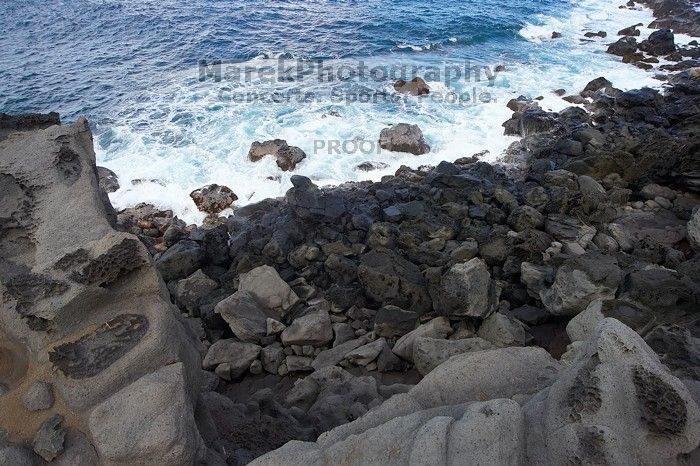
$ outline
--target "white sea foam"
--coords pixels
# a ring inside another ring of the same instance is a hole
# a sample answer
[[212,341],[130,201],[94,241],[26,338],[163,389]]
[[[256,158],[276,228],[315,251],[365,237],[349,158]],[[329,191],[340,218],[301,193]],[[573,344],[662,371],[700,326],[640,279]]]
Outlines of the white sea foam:
[[[434,94],[454,91],[470,93],[488,91],[495,102],[464,105],[424,98],[411,98],[399,104],[340,103],[326,99],[309,103],[235,103],[222,98],[228,88],[269,93],[297,88],[304,91],[328,92],[332,87],[311,77],[302,83],[222,82],[198,82],[196,69],[174,75],[165,89],[154,89],[149,98],[141,102],[138,111],[127,109],[108,126],[97,127],[96,150],[99,162],[116,172],[123,188],[110,196],[114,206],[121,208],[145,201],[171,210],[188,222],[199,222],[203,216],[195,208],[188,195],[192,190],[209,183],[227,184],[237,194],[241,205],[283,195],[290,186],[291,173],[281,172],[270,157],[254,164],[246,159],[251,142],[279,138],[301,148],[309,155],[293,173],[309,176],[319,185],[338,184],[347,181],[378,178],[393,173],[400,165],[419,166],[457,158],[488,150],[487,161],[495,161],[516,138],[503,136],[502,123],[512,115],[505,105],[508,100],[523,94],[530,97],[542,96],[542,108],[557,111],[570,105],[554,94],[553,89],[564,88],[570,93],[577,93],[592,79],[604,75],[620,89],[662,85],[652,74],[622,63],[618,58],[605,53],[606,44],[617,40],[617,30],[636,23],[650,24],[651,11],[619,9],[615,3],[594,0],[575,4],[566,18],[538,17],[519,32],[529,43],[516,61],[503,56],[484,57],[480,64],[494,66],[503,62],[508,69],[498,75],[492,88],[485,81],[453,83],[449,89],[442,81],[428,80]],[[418,123],[432,149],[430,153],[422,156],[385,152],[334,154],[326,150],[314,151],[314,141],[377,141],[381,129],[397,122]],[[425,52],[408,58],[399,54],[369,60],[367,64],[444,64],[445,55],[425,51],[424,46],[401,44]],[[393,94],[393,89],[389,81],[362,83],[375,92]],[[384,162],[388,167],[372,172],[357,171],[356,166],[364,161]],[[583,41],[585,31],[607,31],[608,38]],[[134,179],[157,180],[161,183],[131,184]],[[563,33],[562,39],[551,40],[553,30]],[[270,54],[248,64],[261,65]],[[337,61],[323,64],[337,67],[347,62]],[[642,39],[652,31],[642,27]]]

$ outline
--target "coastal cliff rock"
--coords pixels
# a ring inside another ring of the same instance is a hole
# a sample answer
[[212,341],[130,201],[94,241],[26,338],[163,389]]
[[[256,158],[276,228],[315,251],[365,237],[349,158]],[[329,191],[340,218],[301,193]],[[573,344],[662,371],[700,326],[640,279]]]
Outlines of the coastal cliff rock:
[[[0,381],[7,390],[0,398],[1,459],[15,448],[31,463],[37,459],[24,449],[36,434],[34,450],[45,459],[84,457],[83,444],[72,440],[77,437],[89,439],[86,447],[102,464],[163,464],[184,464],[204,460],[208,451],[195,422],[195,408],[202,385],[200,343],[174,307],[146,249],[134,235],[113,230],[108,213],[111,209],[99,187],[90,131],[84,118],[69,126],[46,125],[55,119],[33,118],[30,126],[24,117],[0,141],[0,258],[2,309],[0,316]],[[16,455],[14,464],[26,464]],[[50,380],[50,391],[41,384]]]
[[678,457],[693,451],[700,442],[700,410],[687,388],[666,369],[639,335],[615,319],[606,319],[599,324],[586,345],[574,353],[570,366],[562,365],[541,350],[533,348],[511,348],[481,351],[452,357],[432,372],[406,394],[396,396],[357,420],[321,435],[316,443],[292,442],[253,461],[251,465],[305,464],[316,465],[347,464],[551,464],[584,463],[626,464],[675,462]]

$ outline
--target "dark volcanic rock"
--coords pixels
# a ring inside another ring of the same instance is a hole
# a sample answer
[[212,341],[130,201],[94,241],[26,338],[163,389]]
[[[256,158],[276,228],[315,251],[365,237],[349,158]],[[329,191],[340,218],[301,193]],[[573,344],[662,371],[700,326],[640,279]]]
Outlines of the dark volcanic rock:
[[430,147],[425,141],[422,132],[418,126],[404,123],[400,123],[388,128],[386,128],[381,131],[379,142],[381,148],[394,152],[404,152],[416,155],[424,154],[430,151]]
[[658,56],[667,55],[675,51],[676,49],[673,32],[669,29],[662,29],[652,33],[649,38],[643,41],[639,45],[639,49],[653,55]]
[[420,77],[414,77],[411,81],[400,80],[396,81],[393,86],[396,91],[400,93],[409,94],[415,96],[427,95],[430,91],[430,88],[424,80]]
[[289,146],[285,140],[278,139],[261,142],[254,142],[251,146],[248,156],[249,160],[255,162],[267,155],[271,155],[276,158],[276,162],[280,169],[284,171],[291,171],[295,169],[297,164],[307,157],[305,152],[299,148],[294,146]]

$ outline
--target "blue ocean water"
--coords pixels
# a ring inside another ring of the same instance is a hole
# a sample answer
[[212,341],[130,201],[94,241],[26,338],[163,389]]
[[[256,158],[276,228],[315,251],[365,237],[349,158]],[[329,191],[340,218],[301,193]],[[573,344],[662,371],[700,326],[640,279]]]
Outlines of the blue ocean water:
[[[513,0],[297,1],[196,0],[187,2],[138,0],[96,0],[72,1],[4,0],[0,11],[0,111],[13,113],[59,111],[66,122],[85,114],[94,130],[97,160],[119,174],[122,187],[111,199],[120,207],[146,200],[172,209],[188,219],[197,219],[186,193],[210,181],[229,185],[245,203],[282,194],[289,187],[289,173],[280,172],[272,160],[250,163],[245,156],[253,140],[283,138],[305,150],[309,156],[296,170],[323,184],[379,176],[393,171],[401,164],[420,165],[488,150],[493,161],[513,139],[502,137],[501,123],[509,117],[505,102],[516,95],[543,96],[543,106],[558,109],[568,105],[551,92],[560,87],[576,93],[585,83],[603,73],[621,88],[655,82],[649,74],[622,64],[604,52],[605,40],[583,40],[584,31],[606,30],[612,36],[623,27],[652,19],[648,11],[621,10],[609,1]],[[489,103],[414,98],[396,102],[382,99],[365,102],[332,99],[334,90],[362,88],[370,95],[393,95],[392,78],[366,80],[357,75],[327,83],[311,72],[304,80],[200,80],[198,63],[220,59],[250,67],[277,66],[280,57],[296,64],[318,60],[332,69],[358,69],[358,62],[376,68],[421,67],[487,67],[493,72],[498,64],[506,67],[491,82],[467,80],[446,83],[443,76],[426,77],[433,91],[472,95],[489,92]],[[321,141],[375,141],[382,127],[402,121],[419,124],[433,150],[423,157],[372,151],[346,151],[339,154],[317,149]],[[313,90],[313,101],[237,101],[230,92],[265,94]],[[368,160],[385,163],[387,168],[369,174],[356,170],[356,164]],[[551,40],[553,30],[563,33],[563,39]],[[155,182],[131,183],[136,179]]]

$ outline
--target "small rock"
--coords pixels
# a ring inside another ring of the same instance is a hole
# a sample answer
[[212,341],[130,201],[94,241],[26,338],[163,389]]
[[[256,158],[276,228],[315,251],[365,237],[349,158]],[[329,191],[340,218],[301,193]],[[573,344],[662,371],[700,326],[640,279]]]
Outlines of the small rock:
[[498,347],[524,346],[532,341],[532,337],[528,332],[524,324],[499,312],[498,311],[485,320],[477,333],[478,336]]
[[268,336],[275,335],[280,333],[286,329],[286,325],[276,320],[271,318],[267,318],[266,323],[266,333]]
[[281,335],[281,341],[285,346],[296,345],[312,345],[317,347],[325,345],[333,339],[333,330],[331,321],[328,312],[324,310],[320,310],[305,315],[294,320],[291,325],[284,330]]
[[64,443],[66,432],[64,428],[60,426],[64,418],[60,415],[55,415],[43,423],[36,434],[33,441],[33,450],[47,462],[51,462],[61,454],[64,450]]
[[230,207],[238,198],[229,187],[212,184],[198,189],[191,192],[190,196],[199,210],[210,215],[217,215],[224,210]]
[[256,268],[239,276],[239,291],[248,291],[253,294],[259,304],[268,309],[276,311],[280,317],[284,317],[289,310],[299,302],[299,298],[285,281],[281,279],[276,270],[272,267],[265,265]]
[[496,348],[493,344],[481,338],[477,337],[458,340],[450,340],[426,337],[418,337],[415,342],[413,348],[413,360],[418,371],[424,376],[451,357],[459,354]]
[[345,355],[345,359],[359,366],[366,366],[377,358],[382,351],[384,347],[388,346],[385,338],[380,338],[380,339],[357,348],[350,351]]
[[404,123],[400,123],[388,128],[386,128],[381,131],[379,142],[381,148],[394,152],[399,152],[410,153],[416,155],[421,155],[430,152],[430,146],[426,143],[422,132],[418,126]]
[[408,361],[412,361],[413,357],[413,349],[416,339],[420,337],[445,338],[451,334],[453,330],[448,319],[444,317],[438,317],[426,323],[421,325],[411,332],[407,334],[397,341],[392,350],[398,356]]
[[313,359],[310,357],[293,355],[289,356],[285,359],[285,364],[283,364],[289,372],[306,372],[314,370],[312,366]]
[[40,381],[32,384],[27,390],[22,399],[25,408],[29,411],[37,411],[49,409],[54,405],[54,397],[52,384]]
[[417,313],[410,311],[406,311],[398,307],[389,305],[380,308],[375,317],[375,321],[374,329],[376,334],[381,337],[389,337],[402,336],[414,329],[419,317]]
[[430,93],[430,88],[424,80],[420,77],[414,77],[411,81],[399,80],[395,82],[393,86],[396,91],[400,93],[416,96],[426,95]]

